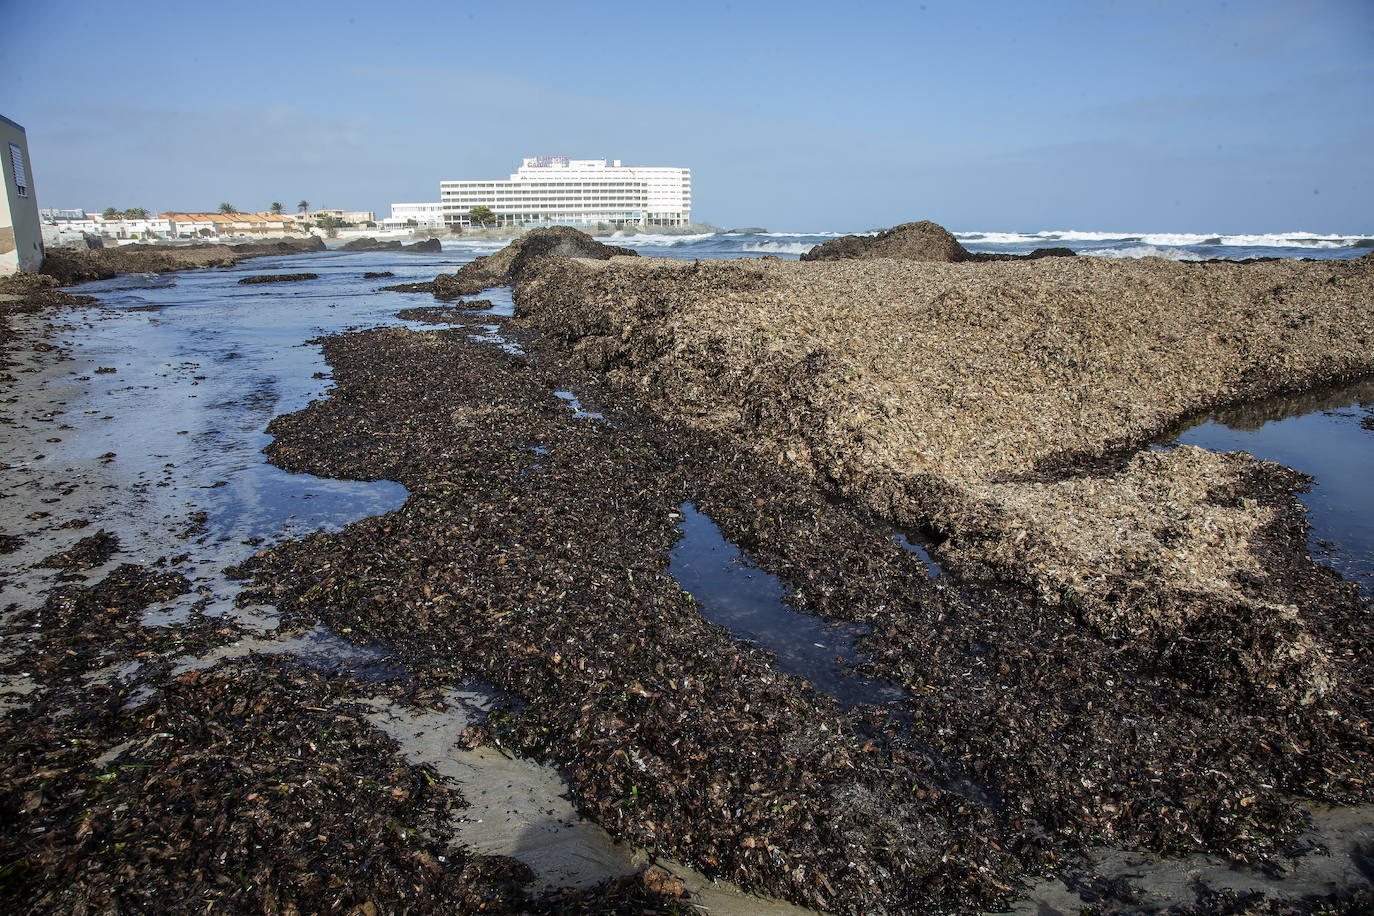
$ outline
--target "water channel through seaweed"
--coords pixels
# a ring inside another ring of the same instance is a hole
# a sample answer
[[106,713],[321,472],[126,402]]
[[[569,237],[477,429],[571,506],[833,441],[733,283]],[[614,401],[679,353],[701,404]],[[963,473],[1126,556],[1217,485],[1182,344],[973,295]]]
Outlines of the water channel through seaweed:
[[905,691],[895,685],[862,677],[852,667],[867,660],[854,647],[855,638],[868,634],[868,627],[852,623],[834,624],[794,610],[784,600],[789,591],[781,579],[750,563],[738,548],[725,539],[715,524],[689,501],[680,505],[682,538],[671,551],[669,573],[699,604],[703,617],[730,630],[737,636],[757,643],[775,654],[779,670],[808,679],[817,689],[835,698],[846,709],[862,704],[882,705],[905,699]]
[[1313,477],[1311,489],[1298,495],[1308,512],[1310,546],[1313,557],[1335,568],[1348,580],[1356,583],[1366,601],[1374,598],[1374,463],[1374,378],[1218,410],[1178,436],[1176,442],[1220,451],[1243,450],[1258,458],[1286,465]]

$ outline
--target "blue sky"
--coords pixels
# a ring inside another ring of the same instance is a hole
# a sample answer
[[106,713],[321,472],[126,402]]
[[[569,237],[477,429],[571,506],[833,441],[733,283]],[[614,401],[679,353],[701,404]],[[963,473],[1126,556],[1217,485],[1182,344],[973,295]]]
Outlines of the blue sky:
[[40,206],[213,210],[223,200],[250,211],[274,201],[386,212],[391,202],[436,200],[440,179],[506,177],[526,154],[619,158],[627,164],[691,167],[695,218],[725,226],[762,225],[775,230],[859,230],[930,218],[956,230],[1096,229],[1150,232],[1374,232],[1374,4],[1371,0],[1081,3],[699,2],[350,3],[131,3],[0,0],[7,32],[24,37],[0,58],[0,112],[27,127]]

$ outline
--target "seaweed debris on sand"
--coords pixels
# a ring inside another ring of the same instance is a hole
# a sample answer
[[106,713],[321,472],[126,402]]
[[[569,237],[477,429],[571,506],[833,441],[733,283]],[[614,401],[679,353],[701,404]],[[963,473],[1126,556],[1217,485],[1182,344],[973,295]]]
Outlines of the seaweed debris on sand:
[[[1278,874],[1298,855],[1342,856],[1354,878],[1330,888],[1278,888],[1254,907],[1357,911],[1371,901],[1359,868],[1370,844],[1320,848],[1303,833],[1310,802],[1370,803],[1371,616],[1345,582],[1307,558],[1295,474],[1241,456],[1130,451],[1159,427],[1207,404],[1369,370],[1369,265],[1107,265],[1076,258],[996,263],[863,262],[682,264],[624,258],[560,231],[524,251],[502,251],[464,280],[513,283],[526,358],[470,339],[468,330],[370,330],[323,341],[336,385],[328,397],[272,422],[271,460],[290,471],[402,482],[411,494],[400,510],[268,548],[235,571],[252,578],[240,601],[277,603],[286,629],[316,626],[387,650],[409,679],[389,686],[394,701],[424,706],[471,678],[496,686],[509,699],[463,737],[557,763],[567,775],[577,807],[621,839],[794,902],[841,913],[987,910],[1016,900],[1026,877],[1056,873],[1099,910],[1132,905],[1132,881],[1092,873],[1093,848],[1209,853]],[[16,892],[59,909],[141,903],[146,888],[186,888],[199,908],[458,908],[639,910],[684,906],[676,882],[648,872],[559,901],[530,897],[528,869],[435,845],[463,791],[403,757],[357,714],[358,684],[261,657],[169,678],[164,642],[195,652],[233,637],[205,620],[177,633],[139,625],[132,606],[182,587],[156,565],[116,569],[94,587],[67,586],[7,632],[3,675],[41,682],[6,719],[1,867]],[[862,674],[903,687],[903,706],[845,709],[757,647],[708,622],[667,572],[680,509],[689,500],[787,588],[798,611],[864,626]],[[887,536],[894,523],[940,535],[941,577]],[[1204,877],[1177,892],[1191,912],[1224,912],[1229,888]],[[579,421],[555,394],[571,387],[616,423]],[[94,666],[139,661],[137,674],[87,682]],[[80,553],[98,560],[114,543],[91,541]]]
[[[493,912],[497,913],[646,912],[676,908],[681,889],[652,869],[573,890],[539,890],[522,862],[477,854],[454,841],[465,801],[460,790],[429,768],[408,762],[394,742],[366,721],[377,686],[345,675],[311,671],[314,659],[255,655],[208,670],[179,673],[189,658],[242,645],[242,627],[194,608],[181,623],[154,624],[161,608],[194,587],[181,571],[188,556],[158,557],[103,530],[38,557],[48,530],[85,528],[90,522],[56,499],[43,499],[46,509],[19,517],[14,489],[30,479],[6,474],[0,522],[24,533],[0,535],[0,585],[29,573],[55,571],[54,587],[0,607],[0,911],[40,913],[107,912]],[[61,347],[59,310],[92,301],[62,292],[51,276],[0,279],[0,316],[24,314],[23,322],[1,324],[0,353],[14,372],[0,372],[0,394],[8,402],[47,403],[55,416],[66,406],[42,381],[45,371],[71,358]],[[395,702],[422,703],[425,693],[402,680],[386,686]],[[67,496],[86,485],[54,471],[42,481]]]
[[[769,654],[708,623],[667,572],[669,551],[679,536],[676,507],[701,488],[697,501],[735,531],[742,513],[888,551],[892,580],[878,584],[861,575],[842,585],[824,560],[810,572],[827,590],[853,595],[871,586],[909,601],[934,593],[909,553],[852,523],[823,520],[823,501],[794,499],[790,480],[761,478],[745,492],[737,486],[753,470],[747,455],[687,448],[687,440],[627,422],[618,427],[576,419],[554,395],[555,386],[500,349],[469,340],[464,331],[377,330],[329,338],[323,345],[337,384],[329,399],[275,420],[269,452],[274,463],[296,472],[403,482],[411,495],[401,510],[274,548],[245,565],[255,590],[247,600],[272,601],[294,627],[320,620],[334,630],[394,646],[421,683],[462,684],[468,678],[492,684],[512,700],[477,738],[554,761],[569,775],[578,806],[616,836],[763,892],[826,909],[991,904],[1011,891],[1005,877],[1016,870],[1009,851],[1025,841],[998,823],[990,810],[949,788],[925,747],[893,735],[881,738],[887,713],[870,708],[857,720],[803,680],[777,671]],[[858,547],[836,569],[862,568]]]
[[[13,383],[15,379],[8,371],[12,364],[11,348],[16,342],[16,336],[11,317],[78,306],[94,301],[91,297],[70,294],[60,289],[56,278],[40,274],[19,273],[0,279],[0,374],[0,382]],[[51,349],[52,345],[40,340],[37,345]]]
[[[326,476],[399,479],[413,494],[401,511],[271,549],[247,565],[258,599],[277,602],[295,626],[317,621],[395,646],[421,682],[448,686],[472,677],[498,686],[513,702],[473,737],[558,763],[569,775],[579,808],[619,836],[759,891],[838,913],[984,908],[1013,901],[1022,875],[1071,872],[1094,844],[1174,852],[1211,851],[1256,868],[1281,860],[1305,823],[1301,800],[1368,801],[1370,619],[1341,583],[1306,559],[1290,478],[1262,467],[1231,482],[1233,455],[1217,467],[1190,450],[1138,469],[1102,466],[1124,492],[1095,497],[1103,505],[1156,502],[1161,479],[1218,479],[1201,503],[1264,517],[1253,539],[1268,575],[1201,620],[1170,610],[1187,632],[1172,640],[1127,639],[1107,629],[1117,618],[971,571],[957,588],[885,536],[868,489],[778,458],[776,424],[827,363],[799,364],[764,325],[797,304],[763,281],[772,267],[532,259],[515,286],[534,364],[472,341],[461,331],[379,330],[330,338],[324,345],[337,385],[329,399],[273,422],[272,459],[284,467]],[[727,536],[787,582],[799,611],[866,625],[864,674],[906,687],[904,715],[869,706],[847,713],[800,678],[778,673],[769,654],[706,622],[666,572],[680,504],[693,500]],[[926,467],[927,486],[952,509],[1004,514],[976,489],[1009,482],[979,469],[939,479]],[[617,425],[579,423],[552,394],[571,385],[616,412]],[[1030,456],[1024,483],[1069,486],[1044,502],[1077,504],[1086,475],[1051,475]],[[1312,651],[1270,671],[1265,637]],[[1156,598],[1124,593],[1122,628]],[[1302,607],[1279,623],[1263,620],[1268,601]],[[992,468],[1018,450],[969,452]],[[971,268],[1053,270],[1051,261]],[[831,265],[790,265],[780,271],[835,270]],[[861,340],[865,331],[820,323]]]

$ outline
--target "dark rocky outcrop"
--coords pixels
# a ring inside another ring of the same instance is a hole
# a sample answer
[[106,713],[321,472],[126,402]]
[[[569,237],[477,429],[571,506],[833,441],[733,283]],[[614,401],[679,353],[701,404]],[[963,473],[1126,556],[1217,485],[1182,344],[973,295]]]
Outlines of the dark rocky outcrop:
[[325,250],[323,239],[313,236],[307,239],[286,239],[244,243],[235,245],[215,244],[170,245],[164,244],[137,244],[85,251],[66,249],[48,251],[41,272],[55,278],[64,286],[110,278],[123,273],[165,272],[208,267],[227,267],[249,258],[272,255],[284,255]]
[[453,274],[440,274],[435,279],[431,290],[438,299],[449,299],[476,294],[488,287],[514,285],[525,266],[535,259],[545,256],[607,260],[617,256],[637,257],[637,252],[623,247],[607,245],[582,232],[568,227],[556,226],[533,230],[517,239],[505,248],[491,255],[477,258]]
[[872,236],[852,235],[830,240],[801,255],[801,261],[858,260],[885,258],[945,263],[1037,260],[1049,257],[1076,257],[1076,252],[1066,247],[1038,248],[1028,254],[976,253],[967,251],[952,234],[938,224],[928,221],[901,224]]
[[[433,282],[416,282],[384,286],[379,289],[382,291],[389,291],[411,293],[434,293],[435,285]],[[451,296],[449,298],[455,298]]]
[[402,251],[416,253],[436,253],[442,251],[442,246],[438,238],[431,238],[410,244],[405,244],[395,239],[383,241],[370,237],[364,237],[349,241],[340,247],[341,251],[356,252],[383,251]]
[[873,236],[846,236],[830,240],[801,255],[803,261],[889,258],[948,263],[971,260],[971,255],[945,228],[929,220],[898,225]]
[[318,279],[318,273],[302,273],[267,275],[258,275],[241,278],[237,282],[242,285],[296,282]]
[[1043,248],[1038,248],[1023,257],[1026,259],[1032,260],[1049,257],[1076,257],[1077,253],[1071,249],[1066,247],[1047,247]]
[[383,241],[370,237],[365,237],[352,240],[341,246],[340,250],[353,252],[366,251],[400,250],[403,246],[401,242],[396,240]]

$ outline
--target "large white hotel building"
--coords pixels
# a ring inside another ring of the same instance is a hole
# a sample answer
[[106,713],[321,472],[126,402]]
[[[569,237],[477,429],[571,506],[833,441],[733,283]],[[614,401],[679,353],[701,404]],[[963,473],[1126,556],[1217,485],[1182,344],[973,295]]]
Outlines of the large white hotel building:
[[660,167],[644,168],[623,166],[618,159],[609,164],[606,159],[582,160],[559,157],[526,157],[521,167],[508,180],[440,181],[440,194],[443,219],[448,226],[469,227],[469,211],[478,205],[490,208],[500,226],[555,224],[665,226],[681,225],[690,222],[691,196],[690,169]]

